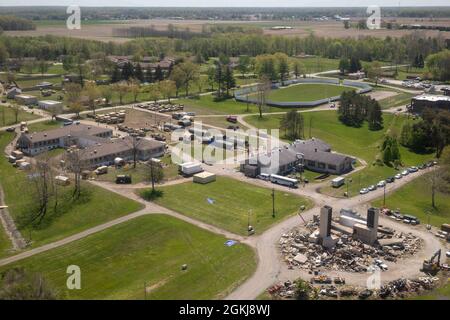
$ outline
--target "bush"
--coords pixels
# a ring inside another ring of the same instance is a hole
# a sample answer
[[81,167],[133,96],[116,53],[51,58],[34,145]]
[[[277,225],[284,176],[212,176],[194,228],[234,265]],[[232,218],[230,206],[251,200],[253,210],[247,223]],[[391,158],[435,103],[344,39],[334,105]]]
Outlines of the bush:
[[146,200],[148,201],[152,201],[163,196],[163,191],[159,190],[155,190],[149,189],[141,192],[141,197]]

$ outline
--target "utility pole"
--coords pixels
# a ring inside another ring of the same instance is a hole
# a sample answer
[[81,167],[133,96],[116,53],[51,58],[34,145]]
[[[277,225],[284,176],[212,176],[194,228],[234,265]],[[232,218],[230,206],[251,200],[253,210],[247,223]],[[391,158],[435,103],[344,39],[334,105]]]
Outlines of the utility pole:
[[273,187],[272,190],[272,218],[275,218],[275,191]]

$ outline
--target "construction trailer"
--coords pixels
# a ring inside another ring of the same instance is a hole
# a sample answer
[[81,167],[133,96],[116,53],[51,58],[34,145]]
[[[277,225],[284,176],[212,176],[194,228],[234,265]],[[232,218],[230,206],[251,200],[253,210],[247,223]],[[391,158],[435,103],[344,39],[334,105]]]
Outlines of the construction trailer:
[[331,182],[332,187],[337,188],[343,185],[344,185],[345,181],[345,178],[343,177],[338,177],[334,178]]
[[189,176],[196,174],[203,171],[203,169],[200,163],[192,162],[186,162],[188,163],[184,163],[179,166],[179,172],[184,175]]

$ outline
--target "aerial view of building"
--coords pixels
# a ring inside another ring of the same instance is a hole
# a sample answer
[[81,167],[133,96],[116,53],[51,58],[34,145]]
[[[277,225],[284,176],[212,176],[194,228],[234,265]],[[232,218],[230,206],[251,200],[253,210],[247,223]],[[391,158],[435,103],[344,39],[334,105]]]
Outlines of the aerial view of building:
[[[61,317],[89,314],[81,305],[87,299],[105,319],[107,310],[117,317],[131,317],[135,311],[153,318],[184,319],[285,319],[305,316],[334,317],[346,302],[345,317],[372,315],[396,317],[392,312],[376,307],[383,301],[409,301],[409,306],[395,308],[402,319],[418,309],[415,300],[450,300],[450,2],[442,0],[405,0],[397,3],[348,0],[301,1],[136,1],[2,0],[0,4],[0,267],[0,314],[20,318],[22,311]],[[28,302],[2,303],[9,300],[57,300],[55,304],[64,303],[64,312],[56,312],[51,305],[36,301],[29,308],[21,306]],[[123,307],[123,300],[146,300],[129,308]],[[361,300],[372,301],[360,314],[356,308]]]

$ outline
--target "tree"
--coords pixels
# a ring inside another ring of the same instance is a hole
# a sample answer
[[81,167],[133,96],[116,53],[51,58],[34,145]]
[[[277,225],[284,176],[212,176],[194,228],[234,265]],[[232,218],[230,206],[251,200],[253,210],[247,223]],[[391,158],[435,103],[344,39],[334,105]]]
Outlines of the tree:
[[80,113],[83,109],[83,108],[81,101],[81,98],[82,88],[79,84],[75,83],[69,83],[64,86],[65,94],[65,102],[71,112],[75,113],[78,118]]
[[137,163],[138,159],[139,147],[142,142],[141,138],[135,135],[133,135],[124,140],[127,145],[131,148],[133,160],[133,168],[136,168]]
[[281,120],[280,125],[280,129],[286,130],[285,131],[285,133],[286,137],[292,140],[295,140],[300,138],[303,137],[304,127],[304,119],[302,115],[296,111],[295,110],[291,110],[285,114]]
[[438,53],[429,55],[426,60],[426,65],[432,74],[433,78],[437,80],[445,81],[450,80],[450,50],[445,50]]
[[89,108],[93,113],[94,117],[95,116],[98,99],[101,97],[101,93],[95,82],[88,82],[85,86],[82,93],[82,96],[86,97],[87,103]]
[[36,65],[35,61],[33,60],[29,60],[25,61],[25,62],[23,66],[24,71],[29,74],[32,74],[34,69]]
[[284,81],[289,77],[289,69],[288,58],[286,54],[282,53],[276,53],[275,56],[276,60],[277,58],[278,70],[278,74],[282,85],[284,85]]
[[131,62],[129,62],[129,61],[125,63],[122,68],[121,77],[122,80],[128,80],[133,77],[134,77],[134,68]]
[[158,64],[156,68],[155,67],[154,80],[156,81],[160,81],[164,79],[164,76],[161,68],[159,64]]
[[112,90],[111,86],[107,85],[100,87],[101,96],[105,99],[106,104],[110,104],[112,99]]
[[361,63],[358,57],[352,56],[350,59],[349,71],[352,72],[356,72],[360,71],[362,67],[361,68]]
[[19,106],[15,103],[14,102],[11,106],[11,108],[13,111],[15,121],[13,122],[16,124],[18,123],[18,119],[20,112],[20,106]]
[[260,55],[255,58],[256,64],[256,71],[259,77],[260,78],[264,76],[270,80],[273,81],[277,79],[276,65],[275,61],[275,57],[272,55]]
[[38,68],[42,76],[47,72],[49,67],[48,63],[44,60],[40,60],[38,63]]
[[22,226],[26,226],[32,224],[36,226],[40,225],[44,218],[46,217],[53,193],[53,188],[57,185],[54,183],[52,170],[48,159],[37,159],[33,168],[33,172],[30,186],[31,186],[32,201],[33,205],[29,211],[27,216],[21,216],[21,222]]
[[167,99],[170,104],[170,99],[176,92],[176,85],[174,81],[170,80],[165,80],[160,82],[159,81],[158,87],[160,92],[163,97],[163,98]]
[[232,68],[228,65],[227,65],[225,69],[224,76],[223,80],[224,80],[225,87],[226,91],[226,97],[229,97],[229,90],[235,86],[235,81]]
[[257,105],[259,110],[259,114],[260,118],[262,118],[262,114],[263,108],[266,104],[267,98],[270,92],[272,84],[270,80],[265,76],[263,75],[259,80],[256,89],[256,93]]
[[137,102],[137,98],[139,94],[140,93],[141,93],[140,81],[134,78],[132,78],[129,82],[128,87],[129,85],[129,91],[133,96],[133,101],[136,102]]
[[135,75],[134,75],[137,80],[141,82],[144,82],[144,76],[142,68],[140,64],[141,63],[137,63],[137,65],[135,71]]
[[215,77],[216,70],[215,67],[212,66],[207,69],[207,81],[211,88],[211,91],[214,91]]
[[145,89],[148,94],[149,99],[154,101],[156,103],[159,98],[160,100],[161,94],[160,88],[159,86],[159,82],[158,84],[154,83],[155,84],[150,84],[150,85],[145,88],[147,89]]
[[379,79],[383,72],[381,64],[377,61],[376,61],[374,62],[373,62],[369,65],[368,66],[366,72],[367,70],[367,75],[370,79],[374,79],[375,80],[375,84],[377,87]]
[[184,84],[184,74],[181,69],[175,67],[170,76],[170,79],[174,82],[176,91],[176,97],[178,97],[180,91]]
[[14,268],[5,271],[1,276],[0,287],[0,300],[54,300],[58,299],[58,293],[47,281],[41,274],[27,272],[22,268]]
[[302,64],[301,66],[300,62],[296,61],[294,64],[294,67],[293,72],[296,79],[302,74]]
[[176,73],[177,77],[180,77],[179,82],[180,80],[185,89],[186,97],[190,96],[189,95],[189,89],[192,82],[197,80],[199,76],[199,66],[189,61],[188,62],[184,62],[179,64],[175,66],[172,72],[172,73]]
[[123,103],[123,98],[130,90],[128,82],[122,80],[122,81],[116,83],[112,86],[114,91],[118,93],[120,105],[121,104]]
[[339,66],[340,73],[343,75],[344,74],[350,69],[350,64],[348,59],[343,57],[343,58],[340,59]]
[[250,62],[250,57],[247,55],[241,55],[239,56],[238,65],[238,69],[241,73],[244,78],[249,68]]
[[309,300],[313,294],[314,290],[310,284],[306,281],[302,279],[297,279],[295,282],[295,295],[298,300]]
[[155,183],[157,183],[163,180],[164,178],[164,172],[160,162],[151,159],[145,163],[148,168],[148,179],[151,183],[152,187],[152,193],[155,193]]
[[111,82],[114,83],[115,83],[121,80],[121,73],[118,66],[116,65],[114,65],[113,71],[111,75]]
[[81,196],[82,187],[81,180],[83,170],[85,170],[86,166],[83,160],[84,151],[83,149],[73,150],[75,149],[70,149],[65,153],[67,169],[74,174],[74,189],[72,194],[72,198],[77,199]]

